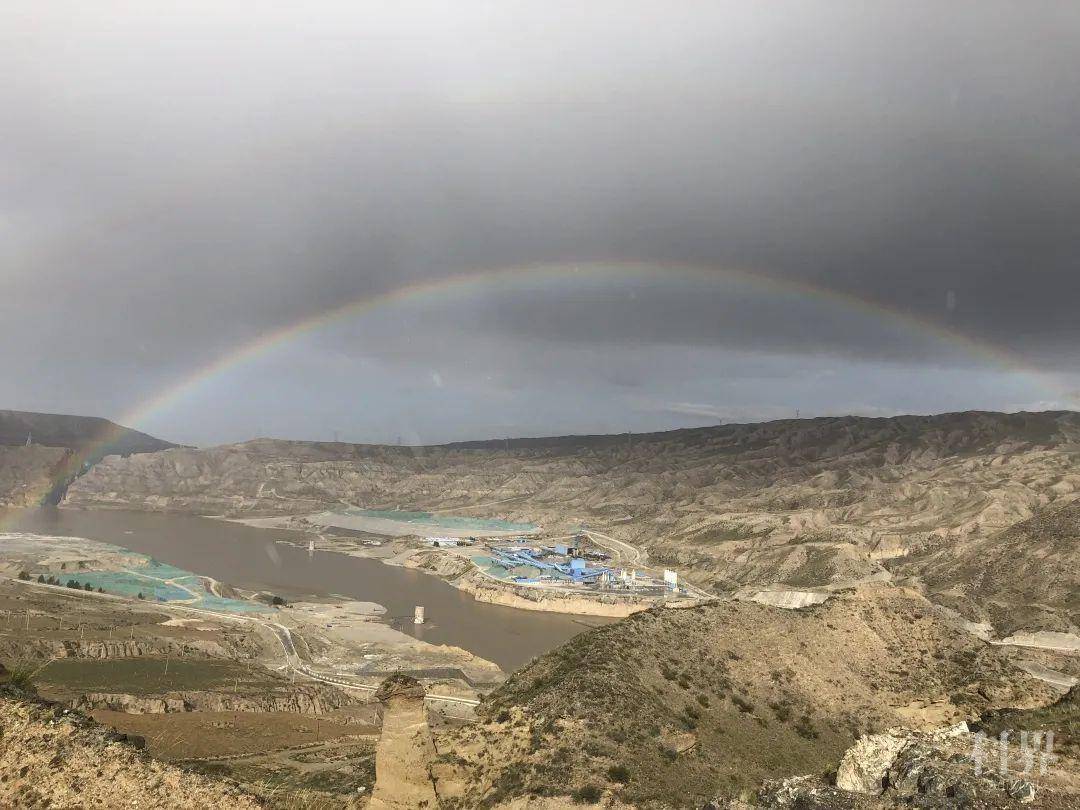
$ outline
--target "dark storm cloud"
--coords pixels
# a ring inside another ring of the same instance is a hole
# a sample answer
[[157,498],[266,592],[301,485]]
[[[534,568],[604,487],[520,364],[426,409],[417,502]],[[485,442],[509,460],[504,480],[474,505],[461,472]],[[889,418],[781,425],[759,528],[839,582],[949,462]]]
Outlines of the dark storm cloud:
[[[742,267],[852,295],[1017,352],[1033,365],[1072,370],[1080,353],[1080,137],[1080,10],[1071,4],[911,3],[660,4],[471,3],[415,5],[328,4],[293,12],[248,5],[178,7],[111,2],[67,5],[9,4],[0,13],[0,111],[0,241],[2,357],[27,401],[34,400],[33,370],[48,366],[57,396],[65,379],[87,380],[80,391],[115,408],[255,336],[359,296],[475,268],[611,259]],[[474,304],[475,341],[521,340],[596,346],[668,343],[753,351],[822,352],[872,360],[933,362],[925,343],[901,338],[864,317],[842,323],[812,318],[796,300],[725,288],[725,298],[687,300],[684,290],[655,282],[645,295],[566,290],[530,300],[494,298]],[[440,338],[433,332],[408,344],[369,335],[364,350],[419,362]],[[513,362],[541,370],[562,360],[518,354]],[[639,385],[640,377],[615,370],[612,385]]]

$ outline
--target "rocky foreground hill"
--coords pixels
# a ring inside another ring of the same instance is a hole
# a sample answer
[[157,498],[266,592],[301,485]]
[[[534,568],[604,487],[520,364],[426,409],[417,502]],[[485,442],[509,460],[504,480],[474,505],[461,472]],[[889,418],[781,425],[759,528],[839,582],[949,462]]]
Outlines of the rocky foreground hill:
[[481,706],[482,721],[438,740],[441,757],[432,769],[444,800],[458,807],[496,806],[527,796],[601,797],[635,807],[700,807],[717,793],[730,798],[756,791],[764,780],[832,770],[860,736],[895,727],[928,731],[975,718],[1000,707],[1035,707],[1055,701],[1054,691],[1015,667],[1005,652],[969,634],[915,592],[891,586],[865,586],[812,608],[792,612],[741,602],[714,603],[686,609],[654,609],[582,635],[526,666],[490,695]]
[[18,690],[5,686],[0,693],[0,804],[6,807],[35,808],[58,807],[153,807],[190,808],[227,807],[243,810],[261,808],[263,803],[234,784],[206,778],[154,760],[122,737],[76,713],[57,706],[44,704]]
[[[338,504],[388,508],[438,509],[531,522],[559,531],[587,526],[645,549],[653,563],[676,568],[697,583],[724,594],[747,584],[785,583],[803,587],[892,575],[920,577],[973,619],[1002,622],[1002,630],[1066,630],[1077,625],[1075,594],[1078,590],[1075,510],[1044,518],[1080,497],[1080,413],[1064,412],[1007,414],[970,412],[882,419],[841,417],[726,426],[644,435],[530,439],[417,448],[263,440],[200,450],[180,448],[126,458],[107,458],[70,488],[68,504],[237,515],[303,514]],[[1054,521],[1056,537],[1022,535],[1023,521]],[[986,568],[977,588],[954,592],[954,585]],[[987,548],[1000,550],[990,565]],[[1057,562],[1048,571],[1045,553]]]

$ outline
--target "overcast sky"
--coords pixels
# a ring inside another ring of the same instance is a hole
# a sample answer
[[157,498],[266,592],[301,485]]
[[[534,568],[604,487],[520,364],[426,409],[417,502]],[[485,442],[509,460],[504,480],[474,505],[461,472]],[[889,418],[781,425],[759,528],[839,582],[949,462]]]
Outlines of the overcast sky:
[[[9,2],[0,15],[0,407],[105,415],[180,442],[213,443],[263,436],[419,443],[492,436],[635,431],[803,415],[1080,407],[1080,5],[1055,2],[606,2],[306,3],[294,10],[265,3]],[[516,266],[540,268],[376,307],[276,346],[147,408],[162,392],[253,340],[348,301],[447,276]]]

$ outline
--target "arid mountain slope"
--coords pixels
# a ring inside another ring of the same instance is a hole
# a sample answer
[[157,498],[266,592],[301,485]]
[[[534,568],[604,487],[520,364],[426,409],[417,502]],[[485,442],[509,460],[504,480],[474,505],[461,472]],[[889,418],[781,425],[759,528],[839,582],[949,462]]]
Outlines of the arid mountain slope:
[[442,789],[461,784],[460,807],[492,806],[524,795],[597,795],[590,786],[635,806],[698,807],[710,796],[755,788],[764,779],[833,768],[858,735],[900,725],[928,729],[979,715],[990,708],[1041,704],[1054,700],[1049,688],[1012,666],[1002,651],[955,627],[918,594],[897,587],[870,586],[837,597],[815,608],[793,612],[735,601],[683,609],[655,609],[581,635],[517,672],[481,705],[483,722],[437,740],[444,763]]
[[19,508],[37,506],[53,487],[56,480],[63,475],[71,452],[63,447],[27,446],[0,446],[0,508],[8,507]]
[[0,410],[0,507],[36,506],[43,501],[55,502],[62,496],[67,484],[85,469],[107,455],[127,456],[136,453],[151,453],[177,446],[101,418],[5,410]]
[[810,586],[882,573],[882,562],[913,553],[946,560],[954,547],[991,536],[1049,505],[1074,500],[1080,492],[1080,415],[1069,412],[1006,414],[972,412],[936,416],[881,419],[842,417],[727,426],[638,436],[574,437],[412,448],[263,440],[202,450],[181,449],[102,462],[69,491],[69,504],[241,515],[303,513],[342,503],[371,507],[437,509],[534,522],[554,531],[572,531],[584,525],[646,549],[653,562],[676,568],[700,583],[726,592],[742,584],[776,582]]
[[899,569],[923,576],[937,601],[953,605],[968,615],[974,615],[991,622],[998,631],[1006,634],[1020,629],[1068,632],[1080,624],[1080,501],[1043,508],[1030,518],[992,535],[930,548],[905,560]]
[[65,447],[78,452],[88,451],[95,457],[112,454],[123,455],[153,452],[177,446],[135,430],[121,426],[102,418],[6,410],[0,410],[0,445],[24,445],[28,436],[32,436],[33,443],[55,447]]
[[0,696],[0,802],[5,807],[35,808],[56,807],[163,807],[186,808],[227,807],[243,810],[259,808],[263,804],[234,785],[199,776],[153,760],[109,731],[73,712],[41,704],[8,688]]

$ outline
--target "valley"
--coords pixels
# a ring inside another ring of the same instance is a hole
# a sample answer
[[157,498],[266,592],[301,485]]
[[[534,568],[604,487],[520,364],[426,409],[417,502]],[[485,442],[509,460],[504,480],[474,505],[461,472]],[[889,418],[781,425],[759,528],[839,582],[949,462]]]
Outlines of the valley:
[[[780,794],[842,803],[851,794],[826,784],[784,781],[832,770],[865,740],[903,728],[928,764],[945,755],[938,731],[1004,712],[1050,712],[1080,688],[1078,579],[1080,420],[1074,413],[966,414],[888,419],[839,418],[723,427],[630,437],[576,437],[412,448],[263,440],[207,449],[179,448],[103,458],[71,483],[61,507],[0,512],[0,658],[43,699],[110,726],[157,757],[200,773],[239,780],[257,800],[279,807],[394,806],[392,795],[434,795],[443,807],[552,808],[598,802],[614,807],[735,807],[746,795],[786,808]],[[1039,782],[1037,807],[1065,807],[1077,766],[1067,753],[1055,778]],[[950,777],[971,790],[991,790],[965,770]],[[431,741],[416,747],[402,729],[420,729]],[[405,678],[399,698],[379,688]],[[679,585],[662,585],[664,568]]]

